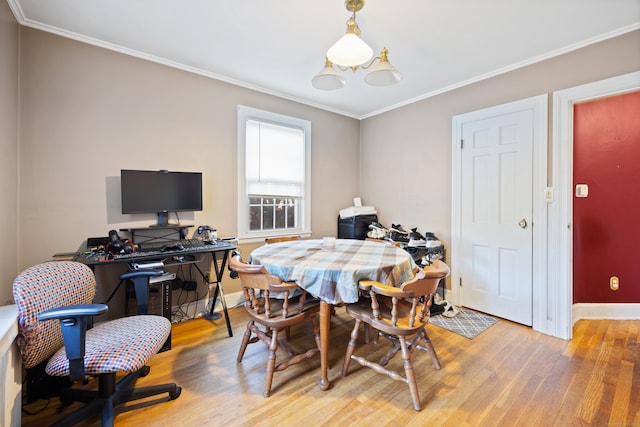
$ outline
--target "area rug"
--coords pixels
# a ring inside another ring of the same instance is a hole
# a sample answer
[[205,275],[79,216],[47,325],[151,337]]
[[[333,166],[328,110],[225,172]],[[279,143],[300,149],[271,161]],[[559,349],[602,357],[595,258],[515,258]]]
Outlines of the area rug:
[[465,308],[459,307],[459,312],[456,316],[451,318],[441,315],[437,315],[430,317],[429,322],[434,325],[444,328],[467,338],[472,339],[485,330],[497,322],[497,319],[487,315]]

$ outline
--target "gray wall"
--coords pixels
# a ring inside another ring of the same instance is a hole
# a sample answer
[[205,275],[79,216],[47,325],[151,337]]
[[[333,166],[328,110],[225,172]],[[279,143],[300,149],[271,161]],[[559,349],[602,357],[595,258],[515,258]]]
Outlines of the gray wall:
[[[24,27],[20,29],[21,148],[20,237],[19,266],[23,268],[46,259],[56,252],[74,251],[89,236],[105,236],[110,229],[148,226],[156,221],[153,215],[120,215],[119,174],[122,168],[203,171],[204,211],[181,216],[184,223],[213,225],[222,236],[236,236],[236,107],[241,104],[312,121],[312,229],[314,236],[335,235],[337,210],[349,205],[359,191],[359,121],[193,74]],[[224,286],[227,293],[239,290],[238,280]]]
[[6,2],[0,2],[0,234],[2,241],[0,248],[0,306],[12,301],[12,282],[18,270],[18,254],[20,243],[18,237],[18,191],[19,187],[18,174],[19,167],[18,146],[19,101],[18,52],[18,40],[19,28]]
[[[640,70],[640,30],[630,33],[529,66],[412,104],[362,121],[361,126],[361,193],[363,198],[378,208],[380,221],[385,225],[400,223],[406,228],[418,226],[421,231],[433,231],[449,247],[451,224],[451,168],[452,116],[537,95],[550,94],[555,91]],[[549,127],[551,130],[552,99],[549,95]],[[549,177],[549,185],[553,185],[553,177]]]

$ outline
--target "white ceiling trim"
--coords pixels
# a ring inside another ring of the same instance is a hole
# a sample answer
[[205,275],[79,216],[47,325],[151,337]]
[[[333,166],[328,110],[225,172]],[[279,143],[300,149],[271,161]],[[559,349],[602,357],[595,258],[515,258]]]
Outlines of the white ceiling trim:
[[299,103],[359,120],[361,117],[345,111],[335,109],[300,98],[241,81],[194,67],[189,66],[164,58],[152,55],[122,46],[69,31],[28,19],[24,15],[19,5],[13,0],[8,0],[11,8],[19,24],[28,27],[43,31],[120,53],[177,69],[252,90]]
[[479,75],[470,78],[406,100],[362,115],[353,113],[305,99],[290,94],[249,83],[199,68],[187,65],[162,57],[153,55],[112,43],[63,29],[26,18],[18,0],[7,0],[19,24],[25,26],[57,35],[134,57],[163,65],[223,82],[258,92],[270,95],[348,117],[360,120],[372,117],[469,85],[531,65],[623,34],[640,29],[640,21],[627,26],[556,50]]
[[524,61],[507,66],[457,83],[410,99],[364,115],[358,118],[363,119],[371,117],[426,99],[472,84],[516,70],[531,65],[577,50],[584,47],[640,29],[640,23],[636,23],[574,44],[547,53],[536,57],[530,58]]

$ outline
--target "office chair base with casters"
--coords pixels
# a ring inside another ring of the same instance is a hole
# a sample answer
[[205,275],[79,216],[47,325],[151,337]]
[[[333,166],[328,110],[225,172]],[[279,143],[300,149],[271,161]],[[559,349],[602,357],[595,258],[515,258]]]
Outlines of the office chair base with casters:
[[161,394],[168,393],[169,400],[176,400],[181,395],[181,388],[175,384],[166,384],[143,387],[132,389],[132,385],[138,378],[146,376],[150,371],[150,367],[146,366],[136,372],[130,373],[118,382],[116,380],[116,373],[104,374],[97,378],[99,383],[97,391],[74,389],[63,390],[60,396],[62,406],[60,410],[77,401],[87,404],[51,426],[64,426],[73,425],[97,413],[101,413],[101,425],[106,426],[114,425],[114,409],[121,404],[132,401]]

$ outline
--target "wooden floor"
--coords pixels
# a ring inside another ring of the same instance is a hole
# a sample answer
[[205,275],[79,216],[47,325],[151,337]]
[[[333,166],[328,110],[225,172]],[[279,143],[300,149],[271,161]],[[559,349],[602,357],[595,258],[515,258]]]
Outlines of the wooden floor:
[[[200,318],[173,326],[173,350],[158,354],[151,362],[151,374],[137,382],[142,385],[174,381],[183,387],[180,399],[153,404],[139,403],[120,410],[116,418],[117,426],[321,426],[586,426],[640,426],[640,347],[638,343],[640,321],[579,321],[574,328],[574,339],[569,342],[541,334],[527,327],[501,320],[473,340],[468,339],[432,325],[428,328],[442,364],[442,370],[435,370],[428,353],[416,352],[413,357],[423,408],[420,412],[413,411],[408,386],[353,363],[348,376],[341,378],[340,369],[352,322],[341,307],[332,319],[330,365],[331,389],[322,392],[316,383],[319,376],[319,357],[275,375],[272,396],[266,399],[262,395],[266,356],[265,347],[260,343],[249,346],[243,362],[239,365],[235,359],[246,320],[243,308],[234,308],[230,313],[235,337],[228,338],[224,319],[212,322]],[[57,402],[53,401],[37,415],[23,415],[23,426],[42,426],[62,417],[56,411]],[[292,340],[307,343],[304,329],[292,330]],[[375,345],[362,343],[355,352],[377,351]],[[46,402],[38,401],[27,406],[30,411],[37,411]],[[100,425],[97,420],[83,425]],[[386,344],[382,338],[378,348]]]

